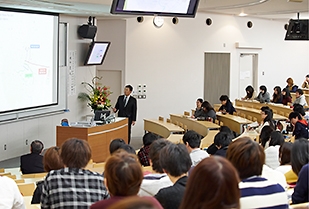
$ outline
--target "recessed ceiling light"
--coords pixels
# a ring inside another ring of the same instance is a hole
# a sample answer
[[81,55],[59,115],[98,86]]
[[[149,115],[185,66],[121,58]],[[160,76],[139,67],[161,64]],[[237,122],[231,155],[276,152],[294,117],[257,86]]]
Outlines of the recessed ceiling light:
[[242,12],[237,16],[247,16],[249,14],[247,14],[243,12]]

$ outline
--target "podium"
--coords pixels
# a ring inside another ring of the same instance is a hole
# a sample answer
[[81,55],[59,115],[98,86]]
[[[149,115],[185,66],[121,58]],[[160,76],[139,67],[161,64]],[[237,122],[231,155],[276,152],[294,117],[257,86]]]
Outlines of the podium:
[[77,127],[73,126],[69,127],[63,126],[56,126],[56,144],[60,147],[64,141],[70,138],[75,138],[82,139],[86,140],[89,144],[91,148],[92,152],[92,160],[97,163],[100,162],[104,162],[110,154],[109,153],[109,146],[110,142],[114,139],[119,138],[123,139],[128,144],[128,118],[116,118],[116,121],[112,123],[91,127]]

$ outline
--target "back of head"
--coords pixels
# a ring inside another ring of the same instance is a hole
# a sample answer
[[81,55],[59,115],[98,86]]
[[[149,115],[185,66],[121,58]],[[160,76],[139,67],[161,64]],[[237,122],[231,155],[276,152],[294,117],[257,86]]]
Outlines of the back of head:
[[121,149],[127,152],[127,153],[134,154],[135,156],[136,152],[133,147],[127,144],[123,144],[123,146],[122,144],[118,150]]
[[187,184],[185,193],[180,209],[185,209],[192,208],[196,209],[209,208],[221,209],[230,208],[240,208],[240,202],[239,204],[240,195],[240,191],[238,187],[239,180],[237,171],[229,161],[219,156],[213,156],[203,159],[193,170]]
[[232,139],[235,138],[233,131],[227,126],[221,126],[220,128],[220,132],[224,132],[230,134],[230,135]]
[[164,170],[167,173],[174,177],[178,177],[188,172],[192,164],[191,159],[187,150],[186,146],[183,144],[175,144],[171,143],[163,148],[160,153],[159,160],[161,166]]
[[282,134],[283,133],[281,133],[278,131],[273,131],[272,133],[271,131],[270,138],[269,146],[274,146],[279,145],[279,146],[283,144],[284,142],[284,138]]
[[122,139],[115,139],[111,141],[109,148],[110,154],[111,154],[120,148],[122,144],[123,145],[126,144],[124,140]]
[[297,89],[296,92],[297,92],[301,95],[303,95],[303,90],[301,89]]
[[300,104],[294,104],[293,109],[294,112],[298,112],[300,115],[305,116],[305,111],[302,105]]
[[38,154],[40,154],[44,148],[44,147],[43,143],[39,140],[34,140],[31,144],[31,153]]
[[298,176],[298,174],[303,166],[304,165],[308,163],[309,163],[309,141],[306,139],[303,138],[295,140],[294,144],[292,148],[291,157],[291,161],[292,169]]
[[293,145],[293,143],[289,142],[285,142],[280,146],[279,150],[280,164],[281,165],[286,165],[291,163],[291,153]]
[[143,144],[144,146],[148,146],[154,141],[158,139],[158,135],[157,135],[153,133],[150,132],[146,133],[143,137]]
[[137,195],[140,188],[141,183],[143,179],[143,175],[141,166],[136,156],[136,155],[128,153],[121,149],[114,152],[112,156],[108,158],[105,167],[104,175],[106,179],[106,182],[109,193],[113,196],[128,196]]
[[263,147],[265,147],[266,143],[270,140],[271,133],[275,130],[269,126],[264,126],[261,131],[259,136],[260,142]]
[[43,160],[44,169],[47,173],[48,172],[52,170],[56,170],[60,169],[64,167],[64,165],[60,157],[60,148],[56,146],[52,147],[49,147],[51,148],[47,149],[44,155]]
[[171,142],[165,139],[159,139],[155,141],[150,145],[149,157],[152,163],[152,167],[153,171],[160,173],[164,173],[164,172],[160,164],[160,160],[159,162],[160,157],[160,153],[163,148],[168,145],[172,143]]
[[112,204],[113,205],[107,208],[109,209],[159,209],[154,203],[154,202],[149,199],[144,198],[140,197],[136,197],[132,196],[134,197],[123,198],[125,199],[119,201],[119,202]]
[[228,148],[226,157],[234,166],[237,170],[239,174],[240,179],[245,179],[255,175],[261,175],[262,171],[263,165],[265,162],[265,154],[263,148],[257,143],[248,137],[244,137],[236,140],[231,143]]
[[64,162],[64,165],[70,168],[83,168],[87,165],[91,158],[91,150],[89,145],[87,141],[79,139],[73,138],[69,139],[68,139],[62,144],[61,148],[61,152],[60,154],[63,164]]
[[225,132],[220,132],[217,134],[216,135],[214,139],[214,144],[217,146],[225,147],[229,145],[232,141],[232,138],[230,134]]
[[229,99],[227,95],[221,95],[219,99],[221,101],[229,101]]
[[286,92],[286,95],[283,97],[291,97],[290,90],[288,88],[284,88],[282,91],[282,92]]
[[201,140],[201,136],[196,132],[192,130],[190,130],[188,131],[184,134],[183,139],[182,139],[184,144],[185,144],[189,143],[187,144],[192,148],[199,148],[200,146]]

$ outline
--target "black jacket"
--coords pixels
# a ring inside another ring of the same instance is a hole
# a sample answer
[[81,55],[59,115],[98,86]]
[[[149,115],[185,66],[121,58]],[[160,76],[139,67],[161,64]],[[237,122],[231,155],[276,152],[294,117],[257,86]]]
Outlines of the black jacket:
[[125,117],[129,118],[129,122],[136,121],[137,106],[137,102],[135,98],[132,96],[130,96],[126,106],[125,105],[124,99],[124,95],[122,95],[118,97],[117,102],[115,106],[115,107],[118,111],[118,116],[121,117]]
[[20,164],[21,172],[24,174],[36,173],[40,173],[45,172],[43,166],[43,156],[39,154],[31,153],[29,154],[28,154],[21,156],[20,160],[21,166]]

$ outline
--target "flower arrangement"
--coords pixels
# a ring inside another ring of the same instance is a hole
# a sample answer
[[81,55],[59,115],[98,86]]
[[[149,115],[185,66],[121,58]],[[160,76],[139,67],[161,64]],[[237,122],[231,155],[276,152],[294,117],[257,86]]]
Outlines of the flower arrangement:
[[91,84],[87,82],[82,82],[82,84],[85,85],[86,90],[87,88],[88,93],[82,92],[78,94],[78,98],[83,101],[88,101],[88,106],[92,108],[92,110],[108,110],[109,107],[111,107],[111,102],[108,98],[109,95],[112,94],[109,87],[105,86],[101,86],[101,84],[97,82],[94,81],[102,79],[102,76],[101,78],[96,76],[92,80],[92,84]]

